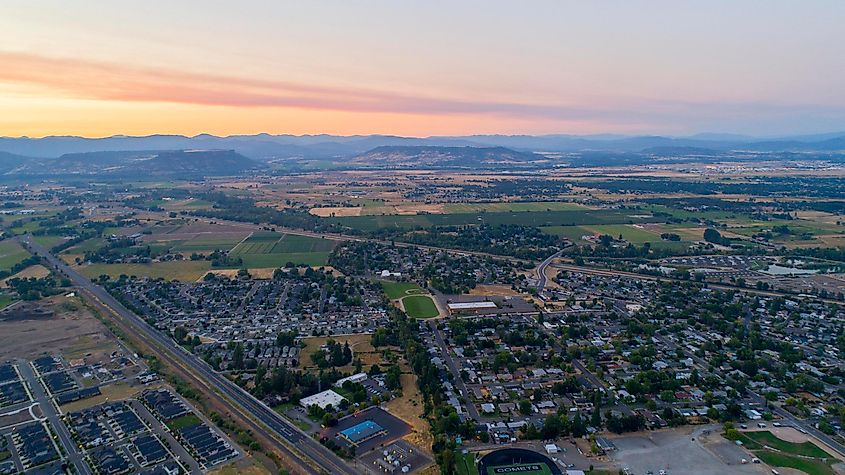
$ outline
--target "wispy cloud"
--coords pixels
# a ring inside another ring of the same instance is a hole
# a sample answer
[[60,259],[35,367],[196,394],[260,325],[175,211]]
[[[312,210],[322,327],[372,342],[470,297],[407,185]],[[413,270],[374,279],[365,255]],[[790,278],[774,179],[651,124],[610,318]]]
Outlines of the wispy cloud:
[[25,53],[0,51],[0,82],[40,87],[66,96],[101,100],[178,103],[221,106],[256,107],[287,107],[344,111],[422,114],[486,114],[553,119],[595,119],[605,117],[609,114],[618,115],[618,111],[602,111],[590,108],[525,103],[472,101],[353,88],[317,86],[303,83],[193,73],[169,69],[160,69],[94,61],[49,57]]
[[671,129],[681,123],[688,127],[718,128],[725,118],[743,123],[775,120],[789,123],[799,118],[820,118],[840,122],[845,119],[845,109],[837,106],[797,105],[758,103],[694,103],[670,100],[606,98],[583,100],[572,105],[468,100],[349,87],[330,87],[297,82],[236,77],[77,59],[48,57],[29,53],[0,51],[0,82],[39,88],[60,96],[110,101],[156,102],[255,108],[272,107],[370,113],[394,113],[438,116],[449,115],[484,115],[552,122],[574,121],[636,125],[643,124]]

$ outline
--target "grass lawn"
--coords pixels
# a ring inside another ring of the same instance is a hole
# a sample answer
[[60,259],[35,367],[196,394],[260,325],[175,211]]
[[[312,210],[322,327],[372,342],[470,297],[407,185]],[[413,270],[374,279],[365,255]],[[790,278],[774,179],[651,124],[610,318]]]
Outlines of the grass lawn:
[[73,254],[84,254],[87,252],[91,252],[95,251],[106,244],[106,240],[100,237],[93,237],[67,249],[67,250],[62,253]]
[[19,263],[31,255],[16,242],[11,240],[5,240],[0,242],[0,269],[10,270],[12,266]]
[[145,264],[106,264],[100,263],[79,267],[78,271],[90,278],[96,278],[104,274],[116,279],[121,275],[155,278],[163,278],[169,280],[177,280],[185,282],[195,281],[204,275],[210,268],[210,261],[194,261],[184,260]]
[[431,297],[424,295],[412,295],[414,296],[403,297],[402,303],[408,316],[414,318],[429,318],[438,316],[439,312],[434,302]]
[[467,454],[459,453],[456,454],[456,473],[459,475],[479,475],[475,454],[469,451]]
[[17,298],[11,295],[7,294],[0,294],[0,309],[4,308],[10,304],[17,300]]
[[379,281],[386,296],[390,299],[396,299],[410,295],[424,292],[417,284],[406,282],[398,282],[382,280],[383,281]]
[[167,423],[167,427],[172,430],[177,430],[198,424],[202,421],[194,414],[188,414],[177,418]]
[[43,236],[33,236],[32,240],[38,244],[43,246],[48,249],[49,249],[65,240],[60,236],[45,235]]
[[755,455],[767,464],[776,467],[784,467],[793,468],[804,472],[810,475],[834,475],[835,473],[829,465],[817,459],[807,459],[781,453],[764,450],[755,451]]
[[763,446],[768,446],[785,453],[810,457],[822,458],[831,457],[828,453],[816,445],[811,442],[795,443],[782,440],[777,437],[769,431],[753,431],[749,432],[744,432],[743,435]]

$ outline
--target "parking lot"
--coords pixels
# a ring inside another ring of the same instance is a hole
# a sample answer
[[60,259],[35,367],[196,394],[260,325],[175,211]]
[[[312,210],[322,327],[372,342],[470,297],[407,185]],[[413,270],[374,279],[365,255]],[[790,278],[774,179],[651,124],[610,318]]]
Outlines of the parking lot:
[[403,440],[398,440],[378,450],[371,451],[360,457],[363,466],[368,472],[376,474],[393,473],[401,473],[402,467],[408,467],[408,473],[412,472],[417,469],[427,466],[432,462],[431,458],[411,444]]
[[664,470],[671,474],[689,473],[690,467],[695,467],[695,473],[699,475],[748,474],[757,474],[764,473],[759,465],[741,464],[741,459],[746,456],[742,450],[718,436],[718,427],[686,427],[677,429],[656,431],[640,434],[616,437],[611,439],[617,449],[609,454],[611,458],[617,465],[633,474],[644,474],[650,471],[654,473]]
[[[327,437],[334,438],[338,444],[355,446],[357,455],[361,455],[384,446],[402,437],[410,432],[410,426],[400,419],[378,407],[371,407],[339,420],[337,425],[328,431]],[[375,426],[371,434],[365,434],[360,437],[349,432],[342,434],[346,431],[356,427],[360,427],[363,423]]]

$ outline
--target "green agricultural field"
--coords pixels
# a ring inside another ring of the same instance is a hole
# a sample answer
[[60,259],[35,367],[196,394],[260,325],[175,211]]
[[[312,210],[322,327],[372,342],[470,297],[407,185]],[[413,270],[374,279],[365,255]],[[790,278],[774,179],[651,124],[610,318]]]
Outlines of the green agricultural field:
[[566,238],[577,244],[587,244],[582,239],[583,236],[593,234],[592,232],[580,226],[550,226],[541,228],[545,233]]
[[247,268],[260,268],[283,267],[290,262],[296,265],[305,265],[315,267],[323,266],[327,264],[330,252],[305,252],[303,253],[281,253],[259,254],[242,254],[238,256],[243,261],[240,267]]
[[87,252],[93,252],[105,245],[106,241],[100,237],[95,237],[84,241],[65,250],[62,254],[83,254]]
[[243,263],[241,267],[254,268],[282,267],[291,262],[298,265],[321,266],[326,265],[330,253],[336,244],[335,241],[305,236],[281,234],[270,232],[256,232],[232,249],[230,255],[239,257]]
[[204,275],[211,268],[210,261],[194,261],[184,260],[178,261],[161,262],[146,264],[108,264],[100,263],[79,267],[78,271],[90,278],[96,278],[104,274],[116,279],[121,275],[155,278],[161,278],[169,280],[177,280],[185,282],[195,281]]
[[329,252],[333,250],[336,244],[336,241],[297,235],[285,235],[277,241],[272,249],[272,253],[296,253],[319,252]]
[[0,269],[5,270],[10,270],[11,267],[19,263],[31,255],[16,242],[11,240],[5,240],[0,242]]
[[432,298],[426,295],[414,295],[402,298],[402,303],[408,316],[414,318],[430,318],[438,316],[439,312]]
[[49,249],[65,240],[61,236],[47,235],[41,236],[33,236],[32,240],[38,244],[43,246],[48,249]]
[[590,209],[582,205],[576,203],[556,202],[504,202],[500,203],[458,203],[448,204],[444,206],[444,213],[449,214],[477,213],[484,212],[522,212],[545,211],[560,211],[583,210]]
[[196,238],[186,241],[182,241],[172,247],[173,251],[190,253],[193,252],[201,252],[203,251],[212,252],[216,250],[227,250],[231,249],[239,243],[240,241],[236,239],[229,239],[223,238],[219,239],[209,238]]
[[630,225],[592,225],[583,227],[593,234],[607,234],[617,239],[621,235],[626,240],[634,244],[641,244],[647,242],[651,242],[662,241],[658,233],[654,233],[642,228],[638,228]]
[[386,296],[391,300],[396,299],[410,295],[424,293],[424,291],[416,283],[402,282],[398,282],[384,280],[379,281]]
[[535,211],[444,214],[425,214],[409,216],[394,215],[390,216],[360,216],[327,218],[328,221],[364,231],[371,231],[382,228],[396,228],[411,229],[418,227],[489,224],[495,225],[556,226],[590,225],[605,224],[626,224],[661,221],[642,212],[611,210],[588,210]]

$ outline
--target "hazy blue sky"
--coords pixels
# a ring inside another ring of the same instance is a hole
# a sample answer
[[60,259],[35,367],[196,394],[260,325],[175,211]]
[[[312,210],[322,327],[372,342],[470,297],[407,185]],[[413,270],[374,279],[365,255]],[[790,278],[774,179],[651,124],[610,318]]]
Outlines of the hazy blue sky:
[[0,111],[0,135],[192,133],[392,133],[410,135],[485,133],[654,133],[737,132],[763,135],[845,130],[845,1],[466,1],[219,2],[215,1],[74,2],[4,1],[0,7]]

